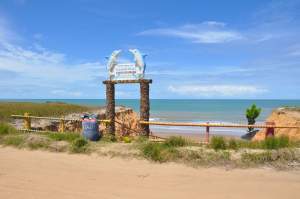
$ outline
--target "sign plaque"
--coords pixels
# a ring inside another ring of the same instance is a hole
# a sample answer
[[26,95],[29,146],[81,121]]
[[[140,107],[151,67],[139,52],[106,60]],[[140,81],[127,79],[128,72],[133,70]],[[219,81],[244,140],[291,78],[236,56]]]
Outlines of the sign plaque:
[[145,61],[145,56],[147,55],[142,55],[139,50],[135,49],[129,49],[129,51],[133,54],[135,63],[118,63],[118,58],[121,52],[121,50],[115,50],[111,55],[108,60],[107,67],[109,71],[109,79],[112,80],[138,80],[144,78],[144,74],[146,66]]

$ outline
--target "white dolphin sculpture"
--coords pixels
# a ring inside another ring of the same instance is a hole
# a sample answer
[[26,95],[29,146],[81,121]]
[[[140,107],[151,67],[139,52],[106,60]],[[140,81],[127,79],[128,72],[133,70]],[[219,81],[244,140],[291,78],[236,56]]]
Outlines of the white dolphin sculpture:
[[117,59],[120,54],[122,50],[115,50],[115,52],[114,50],[108,60],[107,67],[109,71],[109,75],[111,79],[114,74],[114,69],[117,64]]
[[134,55],[135,65],[139,70],[139,74],[142,76],[144,73],[146,67],[145,58],[148,55],[142,55],[138,49],[129,49],[130,52]]

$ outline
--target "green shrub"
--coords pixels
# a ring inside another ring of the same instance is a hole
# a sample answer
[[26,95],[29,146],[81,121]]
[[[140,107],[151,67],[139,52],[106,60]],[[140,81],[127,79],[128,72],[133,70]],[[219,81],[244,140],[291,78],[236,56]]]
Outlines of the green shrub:
[[162,156],[162,152],[161,154],[162,149],[162,145],[159,143],[155,143],[149,142],[151,143],[148,143],[143,147],[142,151],[145,157],[150,159],[156,161],[162,162],[164,158]]
[[286,136],[283,136],[279,137],[269,137],[264,140],[265,141],[261,141],[262,143],[262,147],[265,149],[274,149],[285,148],[290,146],[289,142],[289,138]]
[[25,141],[23,136],[19,135],[9,135],[5,137],[3,143],[5,145],[13,146],[17,147],[21,147],[24,143],[24,141]]
[[79,112],[77,113],[88,111],[92,108],[90,107],[84,106],[71,104],[67,104],[58,102],[44,103],[43,103],[21,102],[0,102],[0,121],[9,121],[12,114],[22,115],[26,112],[30,113],[31,115],[38,116],[42,116],[61,117],[62,115],[66,115],[70,113]]
[[126,136],[125,136],[121,138],[123,139],[122,140],[126,143],[131,143],[131,141],[132,141],[130,137]]
[[82,153],[87,152],[88,146],[88,141],[85,139],[81,137],[79,138],[78,138],[72,141],[70,150],[72,151],[70,152],[77,153]]
[[164,144],[167,146],[172,147],[180,147],[188,145],[188,144],[187,140],[182,137],[178,136],[173,136],[169,137],[169,138],[165,140]]
[[226,148],[226,142],[224,138],[220,136],[213,136],[210,142],[210,147],[217,151],[218,150],[225,150]]
[[229,150],[230,149],[237,150],[239,147],[238,141],[236,141],[236,140],[232,138],[232,139],[229,140],[228,145]]
[[142,146],[142,152],[145,157],[151,160],[159,162],[164,162],[177,159],[179,154],[178,150],[174,147],[170,147],[162,143],[161,143],[150,142]]
[[288,136],[281,136],[277,138],[278,140],[279,149],[280,148],[285,148],[290,146],[290,141]]
[[6,135],[15,133],[18,131],[10,125],[6,123],[0,122],[0,136],[2,135]]
[[80,138],[80,134],[76,133],[64,133],[54,132],[50,132],[46,134],[46,136],[53,140],[58,141],[66,141],[71,142],[78,138]]
[[[249,126],[250,125],[254,125],[256,121],[255,121],[258,116],[259,116],[261,112],[261,108],[256,107],[256,106],[254,103],[252,106],[246,109],[246,117],[248,121]],[[251,132],[255,129],[252,127],[248,127],[248,131]]]

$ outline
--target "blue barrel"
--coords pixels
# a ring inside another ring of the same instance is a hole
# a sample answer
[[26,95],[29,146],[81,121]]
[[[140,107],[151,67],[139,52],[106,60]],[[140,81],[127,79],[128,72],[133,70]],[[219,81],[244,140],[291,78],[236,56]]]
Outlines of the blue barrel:
[[83,137],[84,137],[89,140],[94,141],[95,141],[99,140],[101,136],[100,135],[98,123],[96,119],[88,119],[86,118],[82,120],[82,127],[83,131],[82,133]]

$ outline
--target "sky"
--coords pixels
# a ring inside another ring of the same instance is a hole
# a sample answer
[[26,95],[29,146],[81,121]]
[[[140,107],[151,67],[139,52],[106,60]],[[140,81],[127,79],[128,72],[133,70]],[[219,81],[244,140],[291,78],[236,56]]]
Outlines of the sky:
[[[133,58],[127,50],[135,47],[147,55],[146,60],[147,67],[145,76],[153,80],[149,96],[154,99],[300,99],[300,0],[271,1],[263,0],[230,0],[224,1],[212,0],[208,1],[192,0],[113,0],[67,0],[0,0],[0,98],[9,99],[71,99],[75,98],[90,99],[105,98],[105,88],[101,81],[108,79],[107,62],[106,58],[116,49],[123,49],[119,62],[133,62]],[[139,85],[116,85],[116,98],[139,98]]]

